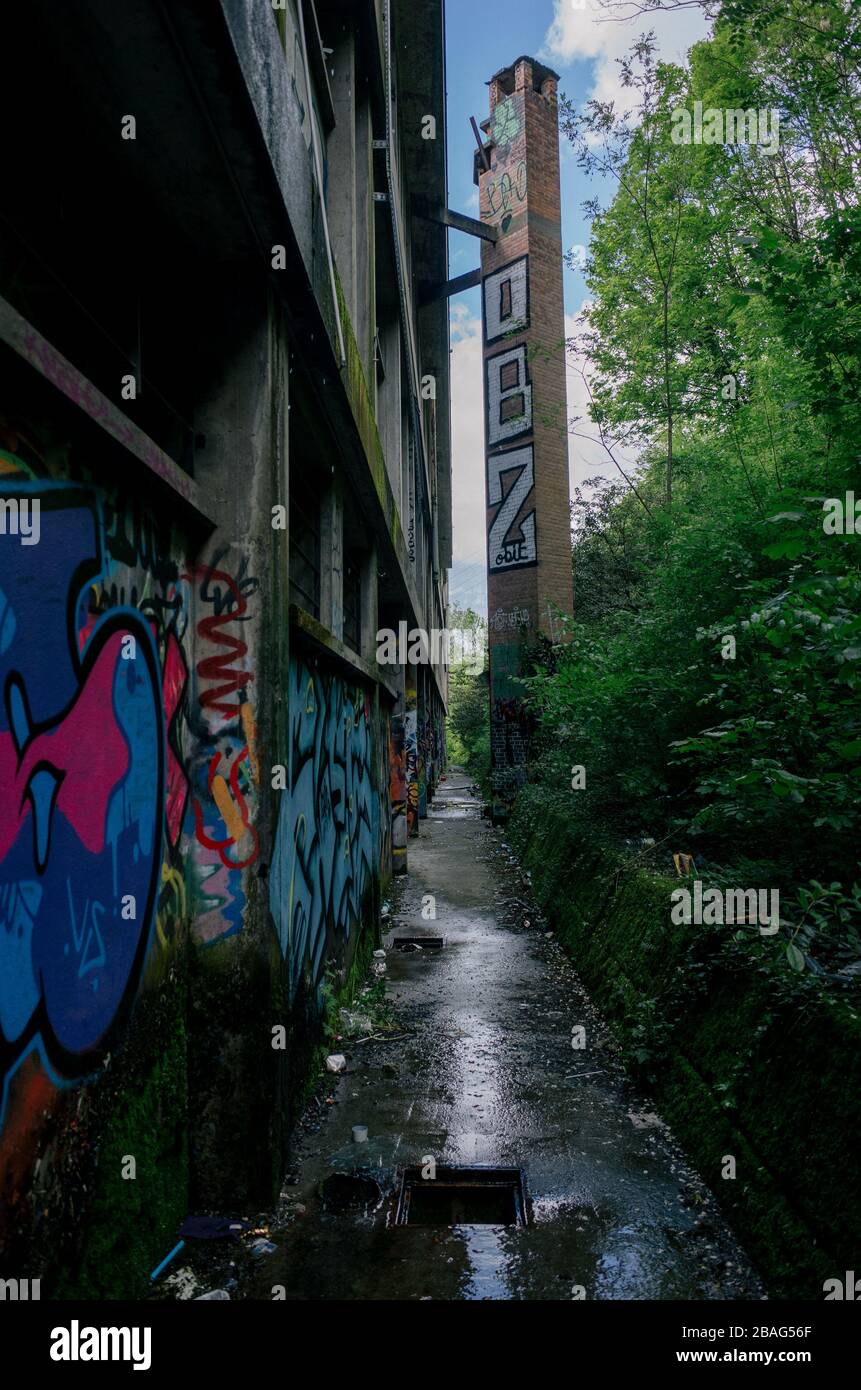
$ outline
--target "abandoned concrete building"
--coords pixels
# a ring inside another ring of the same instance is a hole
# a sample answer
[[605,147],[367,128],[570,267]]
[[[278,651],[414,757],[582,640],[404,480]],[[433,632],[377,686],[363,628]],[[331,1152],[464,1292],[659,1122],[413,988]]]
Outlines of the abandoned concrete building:
[[138,1295],[187,1211],[267,1202],[277,1190],[323,1011],[374,950],[381,905],[444,767],[445,665],[379,667],[375,639],[380,627],[445,629],[451,538],[446,227],[415,209],[447,202],[443,0],[215,0],[208,5],[83,0],[71,8],[30,0],[6,33],[6,104],[28,117],[4,128],[4,214],[0,227],[0,498],[39,509],[39,544],[25,545],[10,525],[0,537],[0,733],[4,826],[0,841],[0,1235],[7,1274],[43,1278],[43,1297]]

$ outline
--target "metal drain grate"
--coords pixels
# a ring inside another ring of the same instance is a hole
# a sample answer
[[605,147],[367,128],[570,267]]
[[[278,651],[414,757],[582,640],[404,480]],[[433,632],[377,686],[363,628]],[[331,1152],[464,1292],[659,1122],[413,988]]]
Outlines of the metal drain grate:
[[404,1171],[395,1221],[395,1225],[438,1226],[490,1224],[495,1225],[527,1225],[527,1216],[523,1177],[519,1168],[485,1168],[484,1167],[437,1168],[435,1178],[422,1178],[422,1168],[412,1166]]

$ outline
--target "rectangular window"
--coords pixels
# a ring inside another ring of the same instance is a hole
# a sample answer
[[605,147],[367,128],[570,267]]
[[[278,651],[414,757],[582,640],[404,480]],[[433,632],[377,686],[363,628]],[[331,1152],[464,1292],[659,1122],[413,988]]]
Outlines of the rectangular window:
[[512,317],[512,290],[511,279],[507,279],[500,284],[500,307],[499,316],[501,320]]
[[361,624],[361,573],[359,557],[348,553],[345,558],[343,577],[343,636],[345,644],[357,653],[360,653]]
[[300,470],[291,468],[289,503],[289,564],[290,602],[302,608],[316,618],[320,618],[320,505],[319,494],[301,475]]

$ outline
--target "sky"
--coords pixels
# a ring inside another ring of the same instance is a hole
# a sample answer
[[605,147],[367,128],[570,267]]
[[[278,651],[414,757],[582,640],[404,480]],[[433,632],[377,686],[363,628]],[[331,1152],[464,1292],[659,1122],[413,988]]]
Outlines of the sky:
[[[622,110],[627,105],[615,62],[644,31],[654,29],[662,58],[682,62],[689,47],[708,31],[699,9],[634,18],[624,23],[602,22],[596,0],[446,0],[449,208],[478,218],[478,191],[471,178],[475,139],[468,120],[472,114],[479,124],[488,115],[488,79],[523,53],[540,59],[560,74],[559,92],[581,105],[591,98],[616,99]],[[485,506],[480,289],[474,289],[450,299],[454,561],[450,585],[451,600],[486,614],[485,557]],[[613,187],[587,182],[563,136],[560,148],[563,251],[588,246],[590,228],[581,208],[585,199],[597,196],[603,204],[612,197]],[[599,444],[571,437],[569,451],[571,488],[596,473],[611,477],[614,472]],[[450,275],[454,277],[479,266],[479,240],[452,230],[449,234]],[[582,273],[564,266],[566,334],[572,334],[588,294]],[[584,415],[584,388],[579,375],[568,368],[568,417]],[[576,427],[592,432],[588,420]]]

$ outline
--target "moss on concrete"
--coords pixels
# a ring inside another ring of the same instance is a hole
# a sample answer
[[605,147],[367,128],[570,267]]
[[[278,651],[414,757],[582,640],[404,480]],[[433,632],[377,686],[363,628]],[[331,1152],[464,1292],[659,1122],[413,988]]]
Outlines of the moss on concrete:
[[[342,286],[336,272],[336,287],[347,362],[346,369],[346,383],[348,396],[381,506],[385,512],[388,487],[384,454],[362,360]],[[392,506],[388,521],[393,541],[397,546],[400,524],[396,507]]]
[[[544,790],[528,785],[521,793],[509,825],[510,835],[531,875],[536,898],[548,914],[590,993],[607,1017],[631,1067],[650,1083],[664,1114],[693,1161],[728,1212],[738,1234],[776,1296],[821,1300],[823,1280],[855,1267],[861,1236],[861,1182],[854,1153],[861,1115],[861,1023],[849,1008],[794,975],[770,938],[760,938],[747,953],[728,950],[725,931],[670,922],[671,879],[623,864],[613,849],[585,845],[569,818],[547,807]],[[721,1170],[726,1154],[736,1159],[737,1178],[722,1179]]]
[[[51,1296],[59,1298],[111,1299],[140,1298],[150,1287],[150,1273],[177,1241],[176,1231],[187,1211],[188,1161],[186,1106],[186,1038],[182,1018],[176,1015],[168,1031],[160,1033],[157,1052],[143,1061],[150,1049],[140,1047],[162,1011],[143,1003],[130,1036],[126,1062],[104,1077],[92,1102],[99,1140],[94,1193],[80,1193],[81,1208],[86,1208],[85,1237],[76,1257],[66,1265]],[[135,1161],[135,1178],[124,1177],[130,1155]]]

